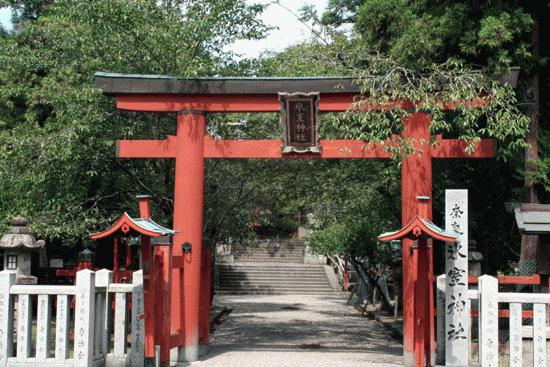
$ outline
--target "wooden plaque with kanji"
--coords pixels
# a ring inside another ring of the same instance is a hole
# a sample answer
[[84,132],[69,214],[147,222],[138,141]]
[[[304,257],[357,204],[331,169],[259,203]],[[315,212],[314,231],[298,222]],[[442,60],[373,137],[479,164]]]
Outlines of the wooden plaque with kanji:
[[319,122],[318,115],[319,93],[279,93],[279,97],[281,105],[281,110],[280,115],[283,128],[283,140],[282,153],[320,153],[319,138]]

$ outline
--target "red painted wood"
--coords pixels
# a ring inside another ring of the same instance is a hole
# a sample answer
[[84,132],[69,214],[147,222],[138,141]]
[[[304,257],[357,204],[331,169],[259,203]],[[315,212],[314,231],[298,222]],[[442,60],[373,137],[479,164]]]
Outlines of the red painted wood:
[[141,236],[141,251],[144,273],[144,293],[145,333],[144,341],[145,357],[148,358],[155,358],[155,331],[156,329],[155,320],[156,290],[158,271],[153,260],[153,255],[150,237],[148,236]]
[[181,343],[182,337],[180,333],[173,333],[171,334],[170,335],[170,348],[174,348],[179,346],[182,345],[182,341]]
[[[522,318],[527,319],[532,319],[533,317],[533,311],[531,310],[523,310],[522,313]],[[499,310],[498,313],[498,317],[501,318],[509,318],[510,316],[510,311],[508,310]],[[471,316],[474,317],[479,317],[479,313],[477,309],[472,309],[471,312]]]
[[200,345],[207,345],[209,340],[210,328],[211,288],[212,270],[211,266],[212,262],[212,256],[210,248],[204,248],[203,251],[201,271],[202,272],[201,277],[202,283],[200,313],[201,311],[200,330]]
[[168,136],[166,140],[125,140],[117,141],[117,146],[116,153],[118,158],[176,158],[176,137],[172,136]]
[[178,255],[176,256],[172,256],[172,268],[175,269],[183,269],[184,265],[184,258],[182,255]]
[[415,285],[415,340],[414,344],[415,366],[424,366],[426,360],[426,366],[430,366],[431,343],[429,318],[430,314],[430,302],[428,289],[430,288],[429,277],[428,253],[427,240],[422,239],[418,241],[417,257],[418,255],[417,279]]
[[461,140],[455,139],[443,139],[439,138],[435,146],[432,147],[432,158],[491,158],[495,156],[496,152],[496,144],[495,140],[489,139],[484,139],[474,145],[475,151],[470,154],[466,153],[465,150],[467,146],[467,143]]
[[113,278],[115,283],[119,283],[120,281],[119,269],[118,256],[118,251],[119,239],[118,237],[114,237],[113,262]]
[[[137,94],[117,94],[116,99],[116,105],[118,109],[146,112],[177,112],[183,110],[197,110],[216,113],[245,112],[279,112],[280,108],[278,94],[263,95],[259,94]],[[417,103],[407,101],[394,101],[384,105],[370,103],[365,100],[355,105],[352,104],[360,98],[360,94],[346,93],[325,93],[321,95],[319,108],[321,112],[342,112],[354,109],[382,111],[399,106],[412,111]],[[490,99],[478,98],[473,100],[448,103],[442,101],[438,102],[445,110],[452,110],[463,104],[473,108],[485,106],[490,103]]]
[[[172,94],[155,94],[151,95],[145,94],[119,94],[116,98],[117,108],[125,110],[148,112],[177,112],[183,110],[197,110],[217,113],[240,112],[280,112],[280,104],[278,95],[255,95],[251,94],[233,95],[219,95],[211,94],[207,95],[193,94],[182,95]],[[350,110],[357,95],[349,93],[321,94],[319,108],[320,112],[342,112]],[[360,109],[381,110],[381,106],[364,103]],[[392,106],[400,105],[409,110],[414,107],[410,102],[393,102]]]
[[[204,143],[206,119],[204,114],[179,114],[177,120],[176,169],[174,203],[174,229],[178,232],[174,237],[173,256],[184,256],[183,277],[179,269],[174,269],[172,292],[172,325],[179,331],[184,333],[184,344],[187,351],[198,350],[199,336],[201,277],[202,234],[203,220],[204,182]],[[190,254],[182,254],[182,245],[187,241],[193,246]],[[183,292],[183,278],[185,279],[185,298]],[[192,359],[197,359],[197,355],[191,355]]]
[[400,239],[407,238],[415,240],[419,238],[427,238],[427,237],[439,240],[445,242],[456,242],[456,237],[437,233],[423,223],[417,215],[408,224],[398,231],[392,234],[377,237],[381,241],[387,242]]
[[348,158],[391,158],[390,154],[384,150],[382,146],[369,146],[369,144],[362,141],[352,140],[320,140],[321,150],[321,154],[282,154],[281,149],[282,141],[278,140],[215,140],[211,138],[205,138],[205,158],[312,158],[335,158],[339,159]]
[[[278,140],[215,140],[208,136],[205,139],[204,158],[268,158],[272,159],[285,158],[335,158],[339,159],[354,158],[379,158],[383,159],[391,157],[390,153],[386,152],[382,146],[355,140],[320,140],[322,154],[281,154],[282,141]],[[117,154],[118,158],[175,158],[176,153],[176,142],[174,136],[170,136],[165,140],[129,140],[118,141]],[[465,153],[466,142],[455,139],[441,139],[432,149],[432,158],[490,158],[495,156],[496,144],[494,140],[485,139],[475,145],[475,151],[471,154]]]
[[[287,158],[335,158],[339,159],[352,158],[388,158],[392,156],[380,146],[370,145],[365,142],[354,140],[320,140],[322,154],[282,154],[281,149],[282,141],[278,140],[215,140],[207,135],[204,142],[204,158],[268,158],[272,159]],[[166,140],[131,140],[118,142],[117,157],[122,158],[176,158],[176,138],[171,136]]]
[[142,228],[138,226],[130,219],[125,212],[114,225],[110,228],[102,232],[93,234],[89,236],[91,239],[95,240],[108,237],[114,235],[119,234],[126,235],[130,233],[129,231],[123,232],[123,226],[127,226],[129,230],[132,230],[138,233],[138,234],[150,237],[159,237],[160,235],[159,233],[153,232]]
[[[511,284],[532,285],[538,285],[541,283],[541,279],[540,275],[534,275],[532,276],[501,276],[497,277],[499,285],[504,284]],[[471,284],[478,284],[478,277],[468,277],[468,282]]]
[[[414,219],[418,212],[417,196],[427,196],[432,197],[432,170],[430,136],[429,129],[430,116],[422,113],[412,113],[404,122],[403,136],[412,140],[417,150],[423,153],[408,156],[403,159],[401,172],[402,180],[402,225],[404,226]],[[417,274],[417,252],[412,250],[412,240],[405,238],[402,242],[403,294],[403,306],[404,360],[406,366],[414,364],[415,328],[415,317],[414,313],[415,297],[415,285]],[[429,319],[432,338],[434,329],[433,320]],[[431,220],[432,212],[431,204],[428,209],[429,215],[427,219]],[[432,272],[432,264],[428,264],[429,272]],[[432,249],[428,249],[431,258]],[[428,306],[433,308],[433,301]],[[430,344],[435,346],[435,340]],[[430,309],[430,314],[434,313]]]
[[158,270],[160,274],[157,278],[157,288],[161,294],[156,298],[157,304],[154,310],[161,310],[156,312],[155,311],[156,318],[155,322],[157,326],[156,338],[160,347],[160,355],[161,363],[165,364],[169,362],[170,358],[170,354],[171,342],[170,338],[171,318],[170,313],[171,301],[170,297],[172,278],[172,263],[171,248],[167,246],[155,246],[155,254],[161,258],[162,260]]
[[71,277],[75,277],[76,275],[76,270],[74,269],[56,269],[55,274],[57,275],[55,276]]
[[151,217],[151,211],[150,207],[151,205],[151,198],[146,196],[144,196],[139,198],[139,207],[140,217],[144,219],[150,219]]
[[126,251],[125,266],[127,270],[130,267],[131,263],[131,247],[128,239],[126,242]]
[[343,278],[344,284],[344,290],[348,290],[349,286],[349,267],[348,260],[349,259],[345,258],[344,269],[344,280]]

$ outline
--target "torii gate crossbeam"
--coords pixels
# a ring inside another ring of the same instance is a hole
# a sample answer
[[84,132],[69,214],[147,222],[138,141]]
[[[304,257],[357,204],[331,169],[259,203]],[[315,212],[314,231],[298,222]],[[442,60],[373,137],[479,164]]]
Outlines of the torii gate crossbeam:
[[[174,269],[172,296],[172,341],[170,347],[181,346],[179,360],[190,361],[198,359],[200,321],[201,263],[203,199],[204,195],[204,159],[229,158],[263,158],[270,159],[289,158],[386,159],[391,157],[382,147],[355,140],[321,140],[321,154],[282,154],[280,140],[216,140],[205,134],[206,113],[249,112],[279,112],[278,92],[320,92],[319,112],[343,112],[349,110],[360,89],[348,78],[236,78],[180,79],[161,76],[149,76],[96,73],[96,81],[106,94],[115,95],[118,109],[146,112],[177,112],[177,134],[164,140],[142,140],[118,141],[117,156],[121,158],[176,158],[176,172],[174,193],[174,229],[179,231],[174,240],[173,255],[182,259],[183,274],[179,269]],[[404,122],[403,136],[411,140],[420,153],[404,157],[402,164],[402,224],[407,224],[417,213],[417,196],[432,196],[432,158],[490,158],[495,156],[495,143],[491,140],[483,140],[477,144],[472,154],[465,153],[466,144],[462,141],[437,137],[438,143],[432,146],[429,130],[430,116],[424,113],[412,113]],[[410,240],[403,240],[404,362],[406,366],[414,366],[414,278],[418,261]],[[186,242],[192,243],[192,252],[183,255],[181,245]],[[430,250],[427,271],[432,274],[432,254]],[[436,349],[433,335],[433,316],[431,334],[432,352]],[[161,360],[166,361],[169,355],[161,349]],[[410,102],[398,102],[402,107],[411,108]],[[363,107],[379,111],[379,106],[367,106]],[[427,218],[432,219],[431,206]],[[433,304],[429,313],[433,315]]]

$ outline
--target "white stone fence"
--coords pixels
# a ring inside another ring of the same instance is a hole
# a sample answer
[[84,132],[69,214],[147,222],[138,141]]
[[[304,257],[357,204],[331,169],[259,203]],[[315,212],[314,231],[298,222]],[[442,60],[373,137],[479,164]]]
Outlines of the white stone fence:
[[[547,307],[550,303],[550,294],[528,293],[498,292],[498,279],[491,276],[485,275],[479,277],[478,290],[468,290],[468,302],[464,306],[465,310],[469,315],[471,308],[471,303],[477,301],[479,319],[478,321],[479,365],[483,367],[495,367],[499,366],[499,304],[509,304],[509,335],[508,339],[509,351],[503,355],[508,355],[508,361],[500,361],[511,367],[518,367],[526,365],[537,367],[547,367],[547,359]],[[445,329],[445,316],[448,312],[445,308],[445,274],[438,277],[438,299],[437,326],[438,364],[443,361],[445,353],[445,348],[456,341],[455,334],[449,334]],[[522,319],[522,309],[525,304],[533,304],[533,315],[532,326],[524,326]],[[528,357],[523,355],[524,346],[522,342],[524,338],[532,339],[533,354]],[[468,345],[471,349],[471,335],[468,335]],[[463,350],[464,355],[470,355],[470,350]],[[455,365],[446,360],[446,367]]]
[[[15,285],[15,274],[7,271],[0,272],[0,367],[9,366],[87,366],[144,366],[143,275],[142,271],[133,272],[133,284],[120,284],[112,283],[112,272],[104,269],[96,272],[85,270],[77,272],[75,286],[33,285]],[[128,327],[129,294],[131,294],[131,332]],[[114,319],[111,313],[114,298]],[[36,301],[36,315],[32,306]],[[131,345],[128,351],[128,341],[130,335]],[[70,307],[74,298],[74,310]]]

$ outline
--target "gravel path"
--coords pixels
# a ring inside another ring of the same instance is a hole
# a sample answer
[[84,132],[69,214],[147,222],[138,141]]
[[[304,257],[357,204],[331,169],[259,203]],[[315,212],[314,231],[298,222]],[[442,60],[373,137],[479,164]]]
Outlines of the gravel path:
[[363,317],[351,307],[345,305],[346,300],[343,296],[281,295],[256,296],[221,296],[214,301],[218,304],[233,309],[230,315],[224,317],[212,335],[209,350],[203,361],[194,363],[193,366],[210,367],[334,367],[373,366],[402,366],[402,346],[389,336],[387,331],[375,322]]

